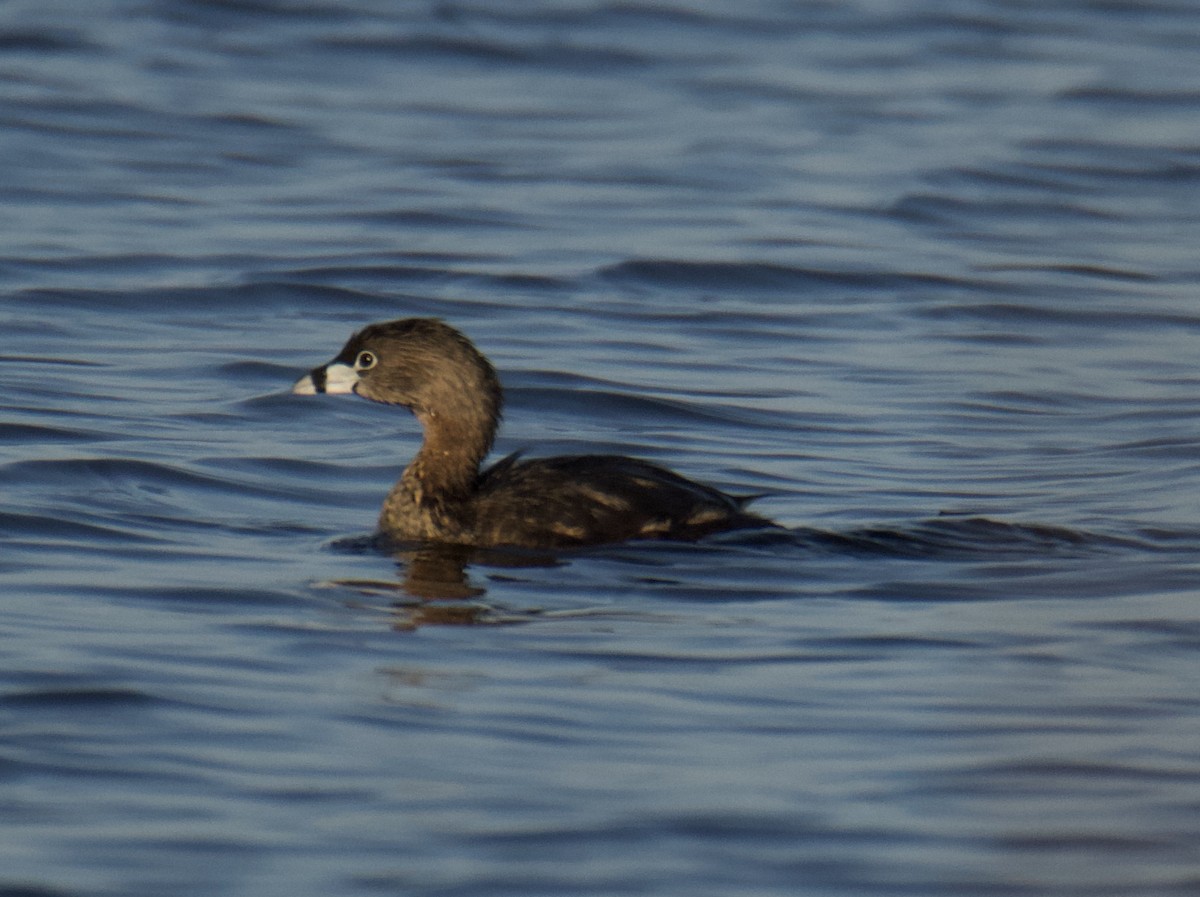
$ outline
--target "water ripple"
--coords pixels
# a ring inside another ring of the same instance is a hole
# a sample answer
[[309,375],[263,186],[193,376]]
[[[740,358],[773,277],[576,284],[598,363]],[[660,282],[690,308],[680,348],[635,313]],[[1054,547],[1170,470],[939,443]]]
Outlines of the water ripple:
[[[5,4],[0,12],[0,230],[0,655],[1,894],[144,897],[166,894],[521,894],[703,893],[1154,897],[1195,892],[1200,544],[1196,271],[1200,170],[1195,121],[1200,20],[1189,2],[940,3],[391,3],[374,0],[111,0],[70,14],[63,4]],[[498,365],[510,396],[499,451],[637,453],[734,491],[767,492],[755,505],[783,525],[689,544],[641,543],[554,554],[449,552],[383,543],[372,535],[380,502],[421,439],[411,415],[358,400],[292,397],[289,385],[368,321],[434,315],[464,328]]]

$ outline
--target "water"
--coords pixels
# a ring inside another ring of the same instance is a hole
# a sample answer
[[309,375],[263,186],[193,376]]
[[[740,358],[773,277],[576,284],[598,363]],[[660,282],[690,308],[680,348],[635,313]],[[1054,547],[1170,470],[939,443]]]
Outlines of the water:
[[[1200,892],[1200,492],[1197,258],[1200,233],[1199,14],[1189,2],[600,3],[174,2],[11,3],[0,8],[0,633],[0,895],[164,895],[1179,895]],[[736,491],[768,493],[755,507],[789,529],[692,545],[618,545],[549,558],[388,556],[365,546],[381,499],[420,436],[404,412],[347,399],[291,397],[288,386],[365,322],[416,314],[441,316],[468,332],[501,369],[510,400],[498,452],[628,451]]]

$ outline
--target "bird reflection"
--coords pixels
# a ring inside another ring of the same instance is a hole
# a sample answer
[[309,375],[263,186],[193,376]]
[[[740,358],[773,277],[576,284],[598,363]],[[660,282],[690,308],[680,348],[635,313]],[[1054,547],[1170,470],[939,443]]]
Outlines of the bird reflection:
[[395,629],[409,630],[428,625],[497,625],[523,622],[540,614],[536,609],[516,612],[498,608],[483,601],[487,589],[471,580],[470,567],[481,565],[510,568],[558,566],[563,562],[550,554],[480,549],[467,546],[440,544],[421,544],[408,546],[393,546],[388,550],[397,564],[399,578],[395,581],[350,579],[333,581],[331,585],[352,588],[364,595],[386,595],[393,598],[387,607]]

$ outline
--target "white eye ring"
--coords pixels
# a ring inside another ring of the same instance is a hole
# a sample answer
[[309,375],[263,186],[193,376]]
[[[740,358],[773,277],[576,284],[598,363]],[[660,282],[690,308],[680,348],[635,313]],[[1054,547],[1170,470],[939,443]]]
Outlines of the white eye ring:
[[368,351],[360,351],[355,360],[355,369],[359,371],[369,370],[375,366],[378,360],[376,355],[372,352]]

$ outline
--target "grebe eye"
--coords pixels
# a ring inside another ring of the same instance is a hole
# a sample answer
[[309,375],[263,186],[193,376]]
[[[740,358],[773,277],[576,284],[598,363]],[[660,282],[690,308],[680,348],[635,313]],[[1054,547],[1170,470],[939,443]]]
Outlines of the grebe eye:
[[375,366],[377,362],[377,358],[374,353],[367,351],[362,351],[357,356],[355,360],[355,368],[358,370],[367,370]]

